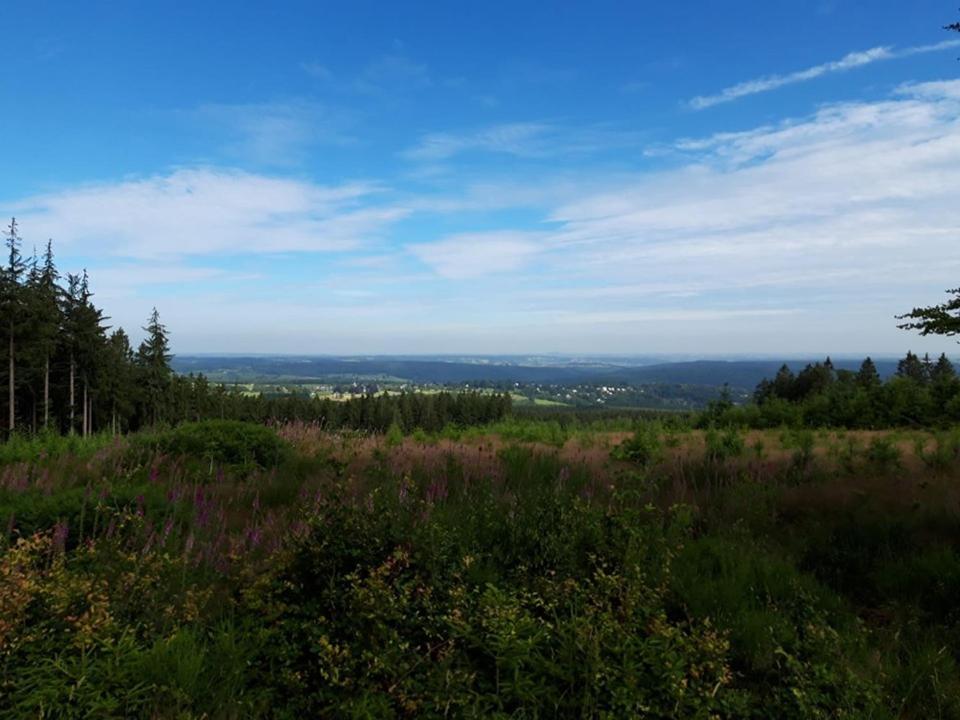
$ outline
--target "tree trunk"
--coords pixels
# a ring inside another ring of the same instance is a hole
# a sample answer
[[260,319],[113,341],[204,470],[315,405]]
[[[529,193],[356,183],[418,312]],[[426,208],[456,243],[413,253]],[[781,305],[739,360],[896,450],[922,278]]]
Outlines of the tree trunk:
[[87,437],[88,433],[88,386],[86,378],[84,378],[83,387],[83,407],[82,430],[83,437]]
[[44,420],[43,425],[46,430],[49,426],[49,377],[50,367],[49,356],[47,356],[45,362],[44,389]]
[[69,403],[70,407],[69,414],[70,425],[68,433],[73,434],[75,430],[75,362],[73,354],[71,353],[70,361],[69,388]]
[[15,429],[15,342],[12,322],[10,326],[9,351],[9,382],[8,386],[9,404],[9,420],[8,425],[11,436]]

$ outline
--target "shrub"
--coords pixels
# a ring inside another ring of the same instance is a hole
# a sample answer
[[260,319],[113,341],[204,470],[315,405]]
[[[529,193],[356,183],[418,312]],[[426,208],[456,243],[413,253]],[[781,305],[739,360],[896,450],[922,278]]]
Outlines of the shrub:
[[632,461],[642,466],[647,466],[660,461],[663,455],[663,451],[658,426],[651,423],[642,423],[635,431],[632,437],[615,447],[613,451],[614,458]]
[[879,468],[885,470],[899,467],[901,455],[899,448],[891,437],[887,436],[877,436],[871,440],[867,450],[867,456],[870,461]]
[[187,423],[155,435],[135,438],[140,443],[148,443],[169,454],[194,457],[209,462],[236,465],[252,465],[264,468],[276,467],[290,456],[290,446],[271,428],[258,424],[227,420],[209,420],[199,422]]
[[741,456],[745,448],[744,438],[738,429],[732,427],[720,432],[712,427],[705,432],[706,460],[711,463],[722,463]]

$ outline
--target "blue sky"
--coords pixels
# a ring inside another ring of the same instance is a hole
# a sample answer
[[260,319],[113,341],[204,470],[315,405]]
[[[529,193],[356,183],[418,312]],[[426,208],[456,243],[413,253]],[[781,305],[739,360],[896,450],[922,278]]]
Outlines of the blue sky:
[[895,329],[893,314],[944,299],[943,290],[960,284],[960,36],[938,29],[956,17],[955,2],[808,2],[352,3],[220,2],[7,2],[0,5],[0,214],[17,216],[28,247],[53,238],[62,270],[89,269],[97,299],[111,317],[134,334],[154,304],[170,327],[176,352],[357,353],[885,353],[954,350],[952,341],[916,338]]

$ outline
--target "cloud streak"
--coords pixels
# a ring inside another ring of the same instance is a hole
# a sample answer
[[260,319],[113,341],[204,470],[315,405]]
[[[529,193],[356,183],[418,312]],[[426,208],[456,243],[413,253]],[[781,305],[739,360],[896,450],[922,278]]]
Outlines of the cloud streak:
[[949,40],[934,44],[898,49],[887,46],[878,46],[865,51],[851,52],[841,59],[821,64],[787,74],[770,75],[742,82],[726,88],[715,94],[698,96],[689,101],[689,106],[695,110],[701,110],[749,96],[772,91],[785,86],[806,82],[830,74],[844,72],[881,61],[903,58],[960,47],[960,40]]
[[92,185],[33,197],[9,205],[6,210],[17,215],[32,237],[54,238],[57,246],[72,253],[145,259],[186,256],[258,254],[295,251],[334,252],[354,249],[380,236],[387,226],[406,215],[406,209],[372,201],[382,188],[372,183],[348,183],[337,186],[322,186],[307,182],[215,168],[195,168],[139,179]]

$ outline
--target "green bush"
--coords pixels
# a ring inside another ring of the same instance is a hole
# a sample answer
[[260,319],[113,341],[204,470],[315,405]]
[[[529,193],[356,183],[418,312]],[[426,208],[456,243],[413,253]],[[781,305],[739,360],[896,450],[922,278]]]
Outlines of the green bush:
[[731,427],[726,429],[721,432],[710,426],[704,435],[706,448],[706,460],[711,463],[722,463],[741,456],[745,449],[745,442],[743,436],[737,428]]
[[893,438],[886,436],[876,436],[870,442],[867,451],[867,457],[876,467],[882,470],[889,470],[900,466],[901,453]]
[[631,461],[643,466],[651,465],[661,460],[663,456],[663,449],[658,426],[652,423],[642,423],[635,431],[632,437],[615,447],[613,451],[614,457]]
[[289,445],[281,439],[273,429],[259,424],[227,420],[208,420],[199,422],[187,423],[151,436],[135,436],[135,444],[147,443],[166,453],[187,456],[218,464],[258,466],[264,468],[277,467],[292,454]]

